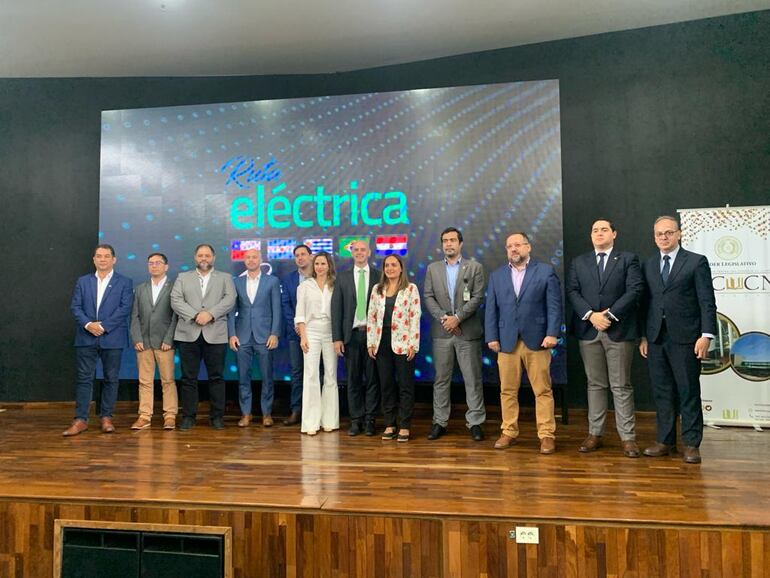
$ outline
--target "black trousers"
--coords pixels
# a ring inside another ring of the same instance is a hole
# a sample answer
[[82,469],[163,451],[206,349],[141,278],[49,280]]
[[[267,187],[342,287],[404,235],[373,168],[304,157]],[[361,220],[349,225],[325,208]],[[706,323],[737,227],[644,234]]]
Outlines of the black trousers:
[[376,365],[382,393],[382,401],[385,427],[392,427],[397,426],[402,429],[410,429],[414,405],[414,395],[415,383],[414,378],[415,360],[407,361],[407,355],[396,355],[391,348],[391,329],[383,329],[381,340],[376,357]]
[[703,433],[703,416],[699,378],[701,369],[701,363],[694,353],[694,343],[681,344],[673,342],[664,325],[657,340],[648,344],[648,358],[650,375],[657,412],[656,416],[657,428],[657,441],[672,446],[677,443],[676,422],[677,414],[681,414],[682,428],[682,439],[685,445],[699,447]]
[[352,422],[361,423],[364,418],[368,422],[374,422],[377,413],[379,402],[379,390],[375,364],[368,354],[366,339],[366,333],[365,329],[354,329],[350,341],[345,346],[345,357],[347,377],[347,394],[349,414]]
[[196,417],[199,397],[198,392],[198,378],[201,360],[204,362],[208,377],[210,408],[210,419],[220,418],[224,416],[226,394],[223,373],[227,344],[208,344],[201,334],[195,342],[177,342],[182,376],[179,395],[183,417]]

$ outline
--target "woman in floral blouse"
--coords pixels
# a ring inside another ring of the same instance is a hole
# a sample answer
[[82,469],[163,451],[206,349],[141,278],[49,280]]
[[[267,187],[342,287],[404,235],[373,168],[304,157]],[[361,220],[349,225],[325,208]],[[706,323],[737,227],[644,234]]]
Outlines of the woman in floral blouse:
[[396,255],[388,255],[383,262],[383,275],[379,283],[373,288],[368,310],[367,333],[367,344],[369,355],[375,360],[380,382],[384,417],[386,428],[382,436],[384,440],[396,439],[400,442],[408,442],[410,435],[410,428],[414,402],[414,359],[419,347],[421,306],[418,288],[408,280],[402,259]]

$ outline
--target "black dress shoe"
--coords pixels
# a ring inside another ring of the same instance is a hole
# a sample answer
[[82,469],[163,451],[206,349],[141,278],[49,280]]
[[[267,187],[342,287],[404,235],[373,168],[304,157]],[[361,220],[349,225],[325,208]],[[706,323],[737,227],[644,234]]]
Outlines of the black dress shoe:
[[288,426],[298,425],[301,421],[301,413],[298,411],[292,411],[289,417],[283,421],[283,425]]
[[470,434],[473,440],[478,442],[479,441],[483,441],[485,437],[482,429],[480,425],[473,425],[470,429]]
[[360,423],[357,421],[353,421],[355,422],[352,422],[351,426],[348,431],[348,435],[352,437],[359,435],[362,431]]
[[428,440],[434,440],[438,439],[446,433],[446,428],[438,424],[434,423],[427,437]]
[[212,428],[216,430],[222,430],[226,427],[225,426],[223,418],[219,417],[211,419],[210,423]]
[[365,427],[365,435],[368,436],[374,436],[376,432],[375,427],[375,420],[371,420],[366,422]]
[[179,427],[180,430],[188,430],[192,429],[195,425],[195,419],[196,418],[187,416],[188,417],[183,417],[182,421]]

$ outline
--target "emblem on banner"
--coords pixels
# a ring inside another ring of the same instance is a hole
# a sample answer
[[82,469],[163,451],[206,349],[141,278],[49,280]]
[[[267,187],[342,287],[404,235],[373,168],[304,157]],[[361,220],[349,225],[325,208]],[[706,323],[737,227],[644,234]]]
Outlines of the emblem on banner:
[[733,260],[740,256],[742,249],[742,244],[737,238],[730,236],[726,236],[720,238],[715,245],[715,252],[722,260]]

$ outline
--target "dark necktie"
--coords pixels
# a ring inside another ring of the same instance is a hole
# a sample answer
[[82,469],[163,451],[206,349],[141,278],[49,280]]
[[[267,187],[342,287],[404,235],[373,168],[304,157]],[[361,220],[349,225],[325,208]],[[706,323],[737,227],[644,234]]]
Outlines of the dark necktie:
[[662,280],[664,285],[666,285],[670,274],[670,256],[666,254],[663,258],[664,262],[663,269],[662,267],[661,274]]
[[602,280],[605,266],[605,262],[606,254],[607,253],[602,252],[598,253],[599,261],[597,266],[598,270],[598,276],[601,283]]

